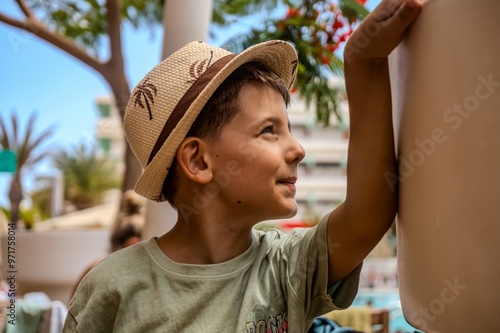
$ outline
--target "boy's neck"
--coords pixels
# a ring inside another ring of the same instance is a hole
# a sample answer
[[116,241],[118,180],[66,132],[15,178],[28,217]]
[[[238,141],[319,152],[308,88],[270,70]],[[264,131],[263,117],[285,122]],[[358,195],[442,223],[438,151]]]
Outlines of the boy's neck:
[[219,223],[210,223],[210,221],[202,221],[186,223],[178,220],[173,229],[157,239],[157,243],[164,254],[172,260],[178,263],[193,264],[215,264],[225,262],[245,252],[250,246],[252,242],[252,235],[251,228],[238,229]]

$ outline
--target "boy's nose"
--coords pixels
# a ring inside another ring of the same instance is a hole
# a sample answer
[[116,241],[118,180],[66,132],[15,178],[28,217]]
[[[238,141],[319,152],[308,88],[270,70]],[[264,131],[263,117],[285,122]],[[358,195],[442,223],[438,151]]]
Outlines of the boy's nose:
[[305,155],[305,151],[301,144],[293,137],[291,137],[291,147],[289,151],[290,157],[292,163],[297,163],[297,164],[304,159]]

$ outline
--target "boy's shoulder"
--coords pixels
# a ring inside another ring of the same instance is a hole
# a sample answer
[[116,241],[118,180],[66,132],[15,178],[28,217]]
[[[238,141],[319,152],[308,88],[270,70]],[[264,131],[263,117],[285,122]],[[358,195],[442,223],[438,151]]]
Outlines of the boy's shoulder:
[[147,258],[148,257],[147,244],[153,240],[148,241],[143,241],[119,250],[108,255],[97,264],[87,273],[82,281],[88,284],[103,283],[103,281],[116,282],[116,278],[124,282],[124,277],[129,276],[138,271],[139,272],[149,266]]

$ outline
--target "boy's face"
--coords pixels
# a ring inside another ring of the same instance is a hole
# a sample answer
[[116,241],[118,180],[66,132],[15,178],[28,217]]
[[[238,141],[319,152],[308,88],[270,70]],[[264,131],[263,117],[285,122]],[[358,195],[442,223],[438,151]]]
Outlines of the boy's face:
[[250,84],[242,88],[239,98],[241,108],[231,121],[223,128],[219,140],[209,144],[210,153],[214,161],[214,180],[220,188],[219,197],[234,217],[244,216],[253,222],[268,219],[289,217],[294,215],[297,210],[297,204],[295,200],[297,173],[297,165],[304,157],[305,153],[303,148],[290,133],[288,117],[285,104],[281,95],[269,86],[262,84]]

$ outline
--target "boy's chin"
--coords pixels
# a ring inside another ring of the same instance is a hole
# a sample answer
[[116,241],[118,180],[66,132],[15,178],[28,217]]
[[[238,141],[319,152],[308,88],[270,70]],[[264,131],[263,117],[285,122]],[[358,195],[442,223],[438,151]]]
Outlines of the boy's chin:
[[293,203],[295,204],[288,207],[285,207],[285,208],[281,214],[278,214],[280,215],[274,218],[278,219],[281,219],[294,217],[297,213],[298,209],[298,207],[296,203]]

